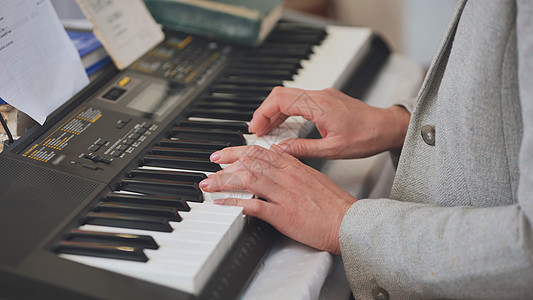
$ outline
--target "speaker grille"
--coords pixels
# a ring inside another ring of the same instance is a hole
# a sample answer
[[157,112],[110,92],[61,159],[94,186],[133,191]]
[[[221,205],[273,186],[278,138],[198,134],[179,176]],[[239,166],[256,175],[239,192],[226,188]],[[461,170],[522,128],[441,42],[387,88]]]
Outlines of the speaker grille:
[[0,265],[15,266],[51,231],[63,220],[85,199],[100,186],[104,184],[41,167],[0,156],[0,244]]

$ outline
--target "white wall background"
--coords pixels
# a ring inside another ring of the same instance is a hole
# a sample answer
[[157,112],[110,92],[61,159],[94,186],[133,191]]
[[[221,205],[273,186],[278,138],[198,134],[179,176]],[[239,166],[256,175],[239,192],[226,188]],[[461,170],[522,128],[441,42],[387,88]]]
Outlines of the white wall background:
[[395,52],[404,54],[423,66],[428,66],[439,44],[455,6],[457,0],[333,0],[333,15],[342,22],[347,24],[372,28],[383,35],[390,44]]

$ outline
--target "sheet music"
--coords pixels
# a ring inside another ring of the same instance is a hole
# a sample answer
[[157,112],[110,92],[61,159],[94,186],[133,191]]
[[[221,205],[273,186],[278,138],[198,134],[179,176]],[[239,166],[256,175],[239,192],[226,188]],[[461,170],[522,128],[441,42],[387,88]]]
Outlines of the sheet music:
[[46,0],[1,0],[0,5],[0,64],[2,68],[0,75],[0,96],[7,102],[16,108],[24,112],[42,125],[48,115],[88,84],[89,80],[76,49],[67,35],[50,1]]
[[144,4],[141,0],[76,0],[86,17],[93,24],[94,32],[119,69],[124,69],[147,52],[164,39],[164,34],[149,12]]

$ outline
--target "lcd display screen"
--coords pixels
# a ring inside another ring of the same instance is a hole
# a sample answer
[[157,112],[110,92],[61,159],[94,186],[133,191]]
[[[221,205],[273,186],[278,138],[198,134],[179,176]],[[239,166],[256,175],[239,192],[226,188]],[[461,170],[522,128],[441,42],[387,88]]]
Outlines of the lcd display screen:
[[154,115],[160,117],[178,104],[183,101],[182,93],[178,90],[172,89],[168,86],[164,84],[152,83],[146,87],[126,105],[128,107],[137,111],[144,113],[146,117]]

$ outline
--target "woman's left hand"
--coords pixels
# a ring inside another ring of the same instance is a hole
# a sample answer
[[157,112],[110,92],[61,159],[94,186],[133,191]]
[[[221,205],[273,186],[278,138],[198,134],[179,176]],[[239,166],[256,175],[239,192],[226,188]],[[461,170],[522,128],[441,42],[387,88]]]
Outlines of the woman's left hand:
[[270,150],[257,146],[230,147],[213,153],[210,159],[215,163],[231,165],[202,181],[199,186],[206,192],[228,191],[239,189],[246,189],[252,193],[266,200],[232,198],[216,200],[217,204],[237,206],[243,207],[244,214],[257,217],[271,224],[282,233],[291,238],[315,248],[336,254],[340,254],[339,241],[339,230],[343,217],[352,204],[357,200],[330,180],[327,176],[304,164],[294,157],[284,152],[280,147],[273,145]]

